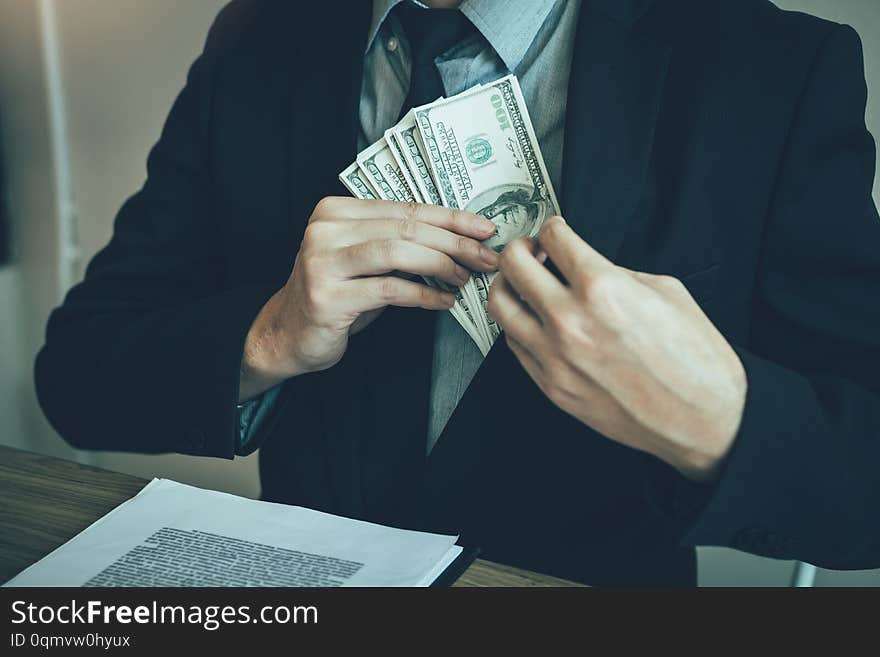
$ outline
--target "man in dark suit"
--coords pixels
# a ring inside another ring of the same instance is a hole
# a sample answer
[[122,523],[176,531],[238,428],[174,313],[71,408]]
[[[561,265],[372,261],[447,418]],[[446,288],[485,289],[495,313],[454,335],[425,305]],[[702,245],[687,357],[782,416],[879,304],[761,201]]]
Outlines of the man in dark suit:
[[[594,584],[694,584],[694,545],[719,545],[836,568],[880,567],[880,222],[871,197],[875,150],[864,123],[866,94],[860,43],[853,29],[778,9],[765,0],[594,0],[550,2],[532,37],[545,40],[539,48],[510,41],[468,0],[454,19],[426,22],[389,2],[364,2],[302,3],[238,0],[222,11],[149,159],[148,183],[121,208],[113,238],[53,316],[35,369],[39,399],[57,430],[76,447],[232,457],[260,448],[264,498],[407,527],[460,534],[462,543],[481,546],[487,558]],[[564,220],[550,219],[537,242],[513,242],[497,260],[478,243],[492,232],[476,215],[441,208],[339,198],[336,174],[383,121],[449,84],[450,62],[418,48],[441,37],[468,43],[521,77],[533,117],[554,116],[540,136],[545,154],[560,150],[557,178]],[[483,361],[472,365],[443,323],[449,296],[391,272],[434,275],[456,284],[472,269],[500,271],[489,308],[506,332]],[[408,73],[394,79],[371,58],[402,52]],[[264,404],[258,426],[241,429],[236,408],[243,402]],[[533,70],[547,50],[557,51],[539,76]],[[551,84],[561,69],[566,79],[560,90]],[[413,43],[400,50],[395,29]],[[452,12],[461,2],[434,2]]]

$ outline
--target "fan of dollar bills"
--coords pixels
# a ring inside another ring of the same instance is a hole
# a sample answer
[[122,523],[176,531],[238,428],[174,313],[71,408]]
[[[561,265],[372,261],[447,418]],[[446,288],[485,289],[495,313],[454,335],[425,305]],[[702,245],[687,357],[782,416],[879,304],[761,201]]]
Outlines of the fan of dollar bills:
[[[511,74],[487,85],[479,85],[453,97],[443,98],[410,111],[377,142],[362,151],[354,162],[340,174],[340,181],[357,198],[428,203],[470,211],[490,219],[496,225],[496,233],[483,243],[499,253],[509,241],[521,236],[535,237],[546,218],[559,213],[557,200],[529,116],[517,78]],[[501,330],[486,312],[489,290],[495,275],[477,272],[458,290],[436,279],[426,279],[426,283],[454,292],[456,304],[450,311],[486,356]]]

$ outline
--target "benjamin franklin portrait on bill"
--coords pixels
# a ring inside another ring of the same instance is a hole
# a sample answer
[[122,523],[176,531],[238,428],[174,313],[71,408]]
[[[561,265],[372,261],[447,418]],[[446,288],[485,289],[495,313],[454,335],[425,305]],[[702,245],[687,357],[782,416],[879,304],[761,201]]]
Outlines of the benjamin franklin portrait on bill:
[[506,244],[518,237],[535,235],[543,221],[557,212],[551,200],[546,196],[542,196],[538,190],[529,186],[509,184],[495,187],[476,197],[466,208],[491,220],[496,226],[496,234],[482,243],[500,253]]

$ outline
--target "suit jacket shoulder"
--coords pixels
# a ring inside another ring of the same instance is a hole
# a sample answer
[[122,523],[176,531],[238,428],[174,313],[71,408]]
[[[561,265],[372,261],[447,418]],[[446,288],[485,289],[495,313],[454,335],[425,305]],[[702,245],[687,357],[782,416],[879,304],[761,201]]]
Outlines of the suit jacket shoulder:
[[669,3],[659,0],[658,9],[667,4],[668,19],[676,24],[678,40],[701,46],[709,64],[718,64],[728,67],[738,66],[753,71],[757,76],[762,71],[772,72],[796,65],[809,64],[829,37],[842,26],[838,23],[797,11],[783,10],[768,0],[718,0],[711,2],[696,0],[673,0]]

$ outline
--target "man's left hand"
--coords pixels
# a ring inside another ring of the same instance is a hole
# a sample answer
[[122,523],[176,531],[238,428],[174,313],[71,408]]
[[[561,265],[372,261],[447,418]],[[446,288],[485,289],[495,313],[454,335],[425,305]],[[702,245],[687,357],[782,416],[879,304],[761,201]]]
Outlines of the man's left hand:
[[[747,385],[745,370],[737,355],[677,278],[631,271],[613,264],[582,240],[560,217],[546,221],[537,240],[520,239],[507,245],[501,258],[500,273],[490,291],[488,312],[505,330],[507,342],[525,370],[555,405],[610,439],[660,458],[694,481],[712,482],[731,447],[743,416]],[[563,283],[542,264],[548,256],[565,279]]]

